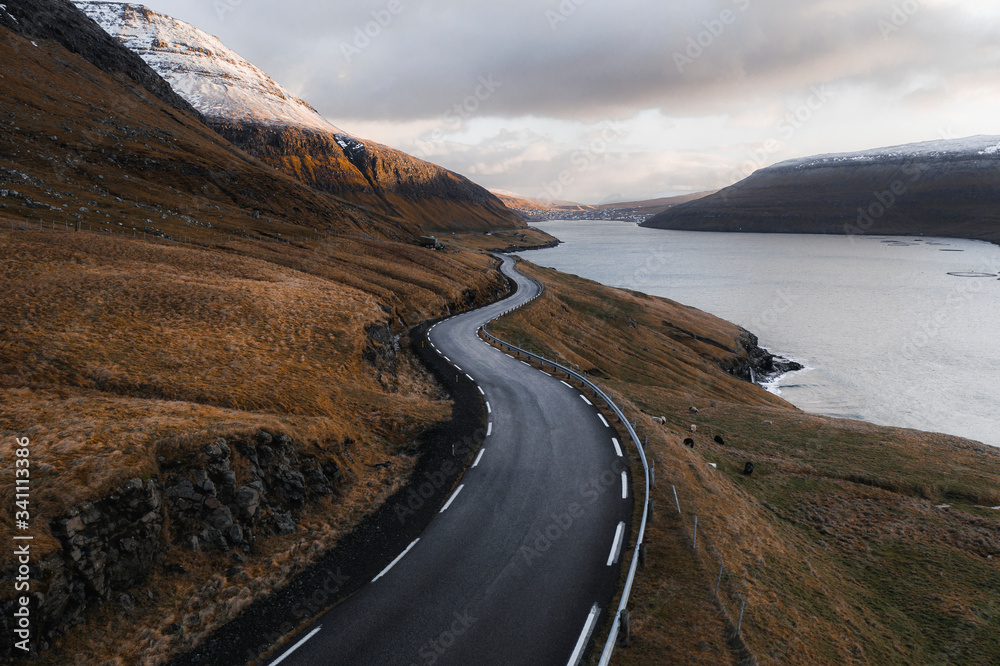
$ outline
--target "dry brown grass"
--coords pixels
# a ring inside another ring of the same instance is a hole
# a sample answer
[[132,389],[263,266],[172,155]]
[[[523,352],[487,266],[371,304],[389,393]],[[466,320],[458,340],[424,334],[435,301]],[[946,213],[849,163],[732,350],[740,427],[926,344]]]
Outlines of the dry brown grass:
[[[247,568],[253,583],[228,581],[216,594],[199,594],[190,609],[185,597],[232,564],[222,553],[193,553],[167,546],[167,559],[181,561],[192,573],[188,579],[156,572],[148,585],[157,597],[132,618],[113,603],[91,614],[87,626],[70,633],[46,658],[47,663],[71,663],[76,653],[86,664],[112,657],[128,662],[138,654],[152,664],[193,643],[261,594],[274,589],[382,503],[405,479],[414,462],[409,449],[426,427],[447,417],[451,406],[424,370],[407,353],[400,354],[396,371],[374,368],[362,357],[370,342],[364,330],[371,325],[388,325],[399,335],[412,323],[487,298],[502,285],[490,258],[470,253],[439,253],[404,244],[341,238],[306,244],[225,243],[213,248],[116,239],[94,233],[0,232],[0,284],[5,285],[0,305],[0,455],[10,455],[15,436],[32,438],[32,526],[38,559],[61,548],[49,532],[49,523],[85,501],[100,498],[129,478],[159,475],[163,466],[191,459],[203,444],[218,437],[247,438],[262,429],[288,435],[318,458],[334,461],[350,481],[335,499],[308,507],[295,539],[259,539]],[[0,470],[0,504],[12,504],[12,469]],[[172,624],[161,617],[184,617],[184,631],[168,636],[160,630]],[[9,513],[0,517],[5,534],[13,528]],[[388,459],[394,462],[390,472],[372,467]],[[0,567],[12,562],[7,552]]]
[[[997,663],[1000,655],[1000,516],[981,505],[1000,506],[1000,451],[953,437],[808,415],[757,388],[716,371],[715,362],[727,356],[717,345],[693,350],[690,341],[672,339],[663,320],[728,346],[734,327],[712,317],[666,301],[618,291],[528,265],[526,271],[546,281],[547,295],[496,325],[499,336],[592,371],[649,438],[648,453],[656,460],[655,521],[647,535],[649,567],[638,576],[632,602],[633,647],[616,651],[615,663],[722,663],[742,656],[738,650],[722,653],[743,598],[748,602],[742,637],[760,664],[856,663],[860,664]],[[725,621],[713,609],[712,591],[720,562],[726,567],[720,594]],[[697,425],[695,450],[682,445],[691,424]],[[699,549],[690,549],[694,515],[699,517]],[[757,465],[752,478],[740,473],[746,460]],[[683,515],[677,516],[671,485],[678,489]],[[667,417],[665,426],[652,422],[652,415]]]

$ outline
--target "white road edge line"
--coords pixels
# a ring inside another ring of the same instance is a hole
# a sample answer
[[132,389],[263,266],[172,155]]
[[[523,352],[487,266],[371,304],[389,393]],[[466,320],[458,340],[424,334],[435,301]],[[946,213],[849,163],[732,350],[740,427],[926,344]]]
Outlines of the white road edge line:
[[598,416],[601,421],[605,427],[610,427],[608,423],[602,414],[598,413]]
[[615,539],[607,562],[607,566],[611,566],[617,559],[621,549],[625,525],[624,520],[618,524],[616,532]]
[[438,513],[442,513],[450,507],[453,502],[462,490],[464,487],[464,483],[457,488],[446,503]]
[[570,388],[572,388],[572,386],[565,381],[561,380],[560,380],[564,385]]
[[587,405],[591,405],[592,407],[592,403],[587,399],[585,395],[581,394],[580,395],[580,396],[584,401]]
[[486,449],[482,448],[476,458],[472,466],[474,468],[478,465],[484,454]]
[[449,357],[445,356],[444,355],[445,360],[449,362],[450,363],[451,363],[451,359]]
[[576,644],[573,652],[566,666],[577,666],[582,658],[587,644],[596,622],[597,617],[600,611],[599,606],[595,603],[590,612]]
[[492,422],[488,422],[487,436],[490,436],[492,432],[493,425]]
[[614,446],[616,453],[618,457],[623,457],[619,442],[616,438],[612,438],[612,442]]
[[485,393],[481,387],[477,387],[481,395],[485,395]]
[[276,666],[280,663],[310,639],[322,629],[322,624],[314,629],[289,649],[273,662],[271,662],[271,666]]
[[489,401],[486,401],[486,405],[488,413],[492,413],[491,407]]
[[622,499],[627,499],[628,495],[628,480],[626,472],[622,471],[621,475],[622,481]]
[[462,372],[463,371],[461,367],[456,364],[454,364],[454,367],[460,372]]
[[522,360],[521,363],[526,365],[530,367],[533,367],[530,364]]
[[373,583],[383,576],[399,562],[417,543],[421,539],[417,538],[399,555],[384,569],[371,581]]
[[467,373],[464,375],[471,381],[475,382],[475,380]]

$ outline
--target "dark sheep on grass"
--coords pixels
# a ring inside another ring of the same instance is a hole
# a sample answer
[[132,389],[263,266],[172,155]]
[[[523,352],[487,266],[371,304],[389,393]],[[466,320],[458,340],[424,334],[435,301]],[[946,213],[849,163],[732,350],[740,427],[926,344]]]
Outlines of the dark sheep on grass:
[[686,438],[684,441],[684,445],[685,445],[691,448],[694,448],[695,443],[693,439],[691,438]]
[[754,464],[750,461],[746,462],[743,470],[743,474],[747,476],[752,475],[755,468]]
[[725,441],[724,440],[720,435],[715,435],[714,440],[717,444],[721,445],[725,445]]

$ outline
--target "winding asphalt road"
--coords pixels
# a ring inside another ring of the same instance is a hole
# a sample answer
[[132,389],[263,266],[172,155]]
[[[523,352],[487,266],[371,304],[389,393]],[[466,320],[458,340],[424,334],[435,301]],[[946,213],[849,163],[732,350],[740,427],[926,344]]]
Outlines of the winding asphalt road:
[[428,333],[432,345],[460,372],[475,380],[488,408],[488,435],[472,466],[422,535],[373,581],[305,628],[272,664],[418,665],[571,664],[578,662],[597,624],[606,617],[615,588],[633,505],[624,460],[611,428],[578,390],[486,344],[476,334],[481,325],[537,296],[540,287],[515,270],[513,261],[505,256],[502,270],[518,282],[518,292],[505,301],[440,322]]

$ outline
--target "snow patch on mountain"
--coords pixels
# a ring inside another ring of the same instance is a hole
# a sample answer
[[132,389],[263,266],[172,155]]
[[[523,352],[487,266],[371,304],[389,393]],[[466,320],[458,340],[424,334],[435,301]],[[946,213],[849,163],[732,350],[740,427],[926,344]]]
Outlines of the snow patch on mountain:
[[774,169],[804,169],[828,166],[835,166],[851,163],[860,165],[891,161],[943,158],[951,158],[965,156],[991,156],[1000,154],[1000,137],[980,135],[961,139],[940,140],[908,144],[851,153],[827,154],[783,161],[775,165]]
[[176,92],[205,116],[230,121],[251,121],[259,123],[297,126],[323,132],[341,133],[339,129],[326,120],[308,104],[292,95],[264,72],[223,44],[220,40],[189,24],[153,11],[140,4],[80,0],[74,3],[107,32],[140,57],[167,81]]

